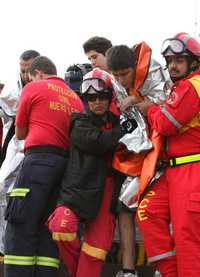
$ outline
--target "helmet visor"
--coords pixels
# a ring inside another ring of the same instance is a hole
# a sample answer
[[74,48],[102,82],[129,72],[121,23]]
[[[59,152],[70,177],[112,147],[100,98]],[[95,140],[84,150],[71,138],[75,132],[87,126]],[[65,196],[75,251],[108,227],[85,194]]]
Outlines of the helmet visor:
[[89,79],[83,80],[81,87],[81,93],[84,94],[88,93],[88,92],[90,89],[91,88],[97,92],[102,92],[108,89],[108,88],[103,81],[99,79],[96,79],[92,78],[94,79]]
[[181,40],[173,38],[171,39],[166,39],[163,43],[161,51],[161,54],[165,56],[165,55],[167,52],[167,50],[170,50],[174,55],[179,54],[179,55],[184,53],[186,51],[186,47],[184,43]]

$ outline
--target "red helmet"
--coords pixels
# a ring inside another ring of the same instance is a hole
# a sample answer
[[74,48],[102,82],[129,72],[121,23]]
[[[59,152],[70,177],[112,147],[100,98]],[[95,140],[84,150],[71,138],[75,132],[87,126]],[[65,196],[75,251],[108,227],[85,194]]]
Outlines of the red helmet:
[[163,43],[161,52],[166,58],[166,56],[177,55],[190,55],[190,53],[194,55],[195,56],[200,57],[200,44],[195,38],[191,37],[188,33],[182,32],[177,34],[172,38],[166,39]]
[[96,93],[106,92],[104,91],[111,92],[113,89],[112,80],[110,74],[105,71],[104,71],[100,69],[96,68],[86,74],[85,75],[83,78],[83,81],[81,87],[81,93],[84,94],[88,93],[91,87]]

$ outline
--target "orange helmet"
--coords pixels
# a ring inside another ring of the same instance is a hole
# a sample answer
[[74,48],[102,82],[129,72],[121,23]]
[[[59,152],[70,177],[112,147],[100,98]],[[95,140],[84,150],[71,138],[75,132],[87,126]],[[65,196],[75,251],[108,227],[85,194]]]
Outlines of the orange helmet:
[[161,54],[165,57],[175,55],[185,55],[189,56],[194,55],[192,56],[200,57],[200,44],[195,38],[191,37],[188,33],[182,32],[177,34],[172,38],[166,39],[163,43],[161,51]]

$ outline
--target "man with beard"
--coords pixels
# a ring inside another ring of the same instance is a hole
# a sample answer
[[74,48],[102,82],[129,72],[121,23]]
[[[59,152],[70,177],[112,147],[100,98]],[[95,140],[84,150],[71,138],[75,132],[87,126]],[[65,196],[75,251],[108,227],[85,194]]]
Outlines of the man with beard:
[[200,179],[199,175],[200,165],[200,125],[199,121],[200,103],[200,71],[199,67],[200,49],[200,43],[195,39],[186,33],[180,33],[173,37],[164,41],[162,49],[162,54],[166,61],[171,78],[174,83],[169,99],[163,105],[152,104],[146,101],[137,104],[141,111],[146,114],[151,127],[156,130],[165,137],[167,147],[166,150],[166,159],[163,163],[165,166],[164,174],[158,179],[140,203],[137,214],[139,223],[143,236],[149,262],[156,264],[163,277],[170,277],[199,276],[200,272],[200,265],[198,261],[200,254],[199,244],[200,240],[200,233],[199,229],[200,221],[200,194],[199,189]]

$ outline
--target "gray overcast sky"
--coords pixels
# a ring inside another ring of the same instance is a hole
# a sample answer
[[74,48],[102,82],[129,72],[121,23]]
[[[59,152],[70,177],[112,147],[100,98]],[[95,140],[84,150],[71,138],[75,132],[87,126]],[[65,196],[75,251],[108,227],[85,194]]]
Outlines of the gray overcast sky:
[[99,1],[91,0],[59,0],[55,1],[51,0],[0,0],[0,8],[1,12],[0,19],[1,40],[0,63],[0,80],[4,81],[10,79],[15,75],[18,68],[18,56],[25,50],[30,49],[34,49],[47,56],[53,60],[57,66],[60,76],[64,76],[64,70],[71,64],[78,62],[86,62],[82,47],[83,42],[90,37],[96,35],[108,37],[114,44],[126,44],[130,46],[143,40],[147,42],[151,47],[153,51],[153,56],[158,60],[164,62],[160,54],[160,49],[162,42],[165,38],[170,37],[179,32],[188,32],[192,35],[199,37],[200,29],[199,18],[200,0],[122,0],[103,0]]

